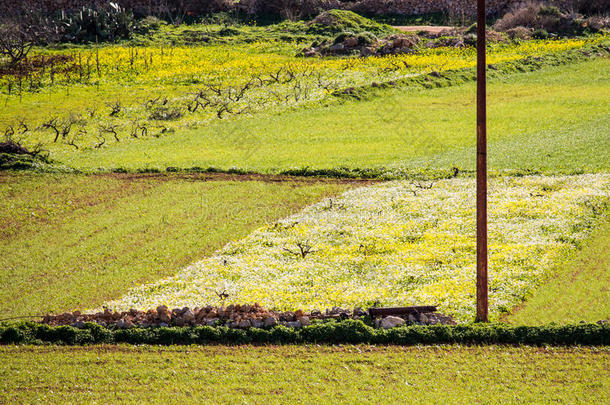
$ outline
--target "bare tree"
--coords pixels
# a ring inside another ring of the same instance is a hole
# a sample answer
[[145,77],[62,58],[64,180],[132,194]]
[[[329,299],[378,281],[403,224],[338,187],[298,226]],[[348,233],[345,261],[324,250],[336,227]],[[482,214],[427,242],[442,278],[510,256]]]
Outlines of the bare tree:
[[18,8],[15,4],[11,7],[4,6],[0,8],[0,56],[8,59],[9,66],[14,66],[27,57],[33,47],[39,44],[50,43],[55,42],[58,38],[58,34],[56,28],[50,20],[41,17],[38,12],[36,4],[30,0],[23,0]]
[[0,22],[0,55],[7,58],[9,66],[14,66],[27,57],[28,54],[37,42],[36,36],[34,34],[30,29],[14,22],[4,21],[6,22]]

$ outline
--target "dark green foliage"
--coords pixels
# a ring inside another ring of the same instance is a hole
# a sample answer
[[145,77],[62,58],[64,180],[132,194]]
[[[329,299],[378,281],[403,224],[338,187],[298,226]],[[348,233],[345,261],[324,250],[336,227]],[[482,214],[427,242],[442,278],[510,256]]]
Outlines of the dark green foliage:
[[79,11],[68,13],[62,12],[57,22],[63,34],[63,40],[66,42],[73,42],[78,43],[114,41],[129,38],[134,28],[134,20],[132,14],[114,3],[109,3],[112,5],[107,8],[98,8],[84,7]]
[[321,14],[311,21],[307,30],[307,33],[327,36],[336,35],[343,32],[347,32],[355,34],[367,32],[376,35],[390,34],[396,31],[391,26],[378,23],[370,19],[361,16],[353,12],[344,10],[331,10]]
[[426,25],[439,25],[444,26],[453,24],[452,19],[445,13],[437,12],[439,13],[431,13],[416,15],[390,14],[386,15],[370,15],[366,13],[361,14],[379,23],[386,24],[393,26]]
[[610,325],[584,324],[560,326],[551,325],[541,326],[510,326],[502,324],[476,324],[452,326],[437,325],[427,326],[411,326],[399,327],[387,330],[374,328],[358,320],[346,320],[318,323],[298,329],[279,326],[267,329],[252,328],[247,330],[205,326],[116,329],[109,329],[93,324],[86,324],[79,328],[67,326],[54,327],[28,322],[0,326],[0,344],[45,344],[78,345],[116,343],[168,345],[211,344],[299,344],[303,343],[324,344],[378,344],[401,345],[432,344],[461,344],[474,345],[497,344],[554,345],[610,345]]
[[548,39],[549,35],[549,34],[546,30],[542,29],[536,29],[532,34],[532,38],[537,39]]
[[137,22],[134,27],[134,32],[141,34],[149,34],[158,31],[163,26],[167,24],[165,21],[161,20],[153,16],[149,16]]

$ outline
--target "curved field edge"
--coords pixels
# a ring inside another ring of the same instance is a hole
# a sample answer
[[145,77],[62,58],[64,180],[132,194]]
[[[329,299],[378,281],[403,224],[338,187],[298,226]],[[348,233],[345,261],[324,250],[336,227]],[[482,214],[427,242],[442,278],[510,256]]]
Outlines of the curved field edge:
[[205,175],[134,175],[12,174],[2,173],[0,177],[0,243],[3,253],[0,257],[0,303],[0,318],[13,316],[36,315],[99,305],[109,299],[120,297],[131,287],[169,276],[195,260],[199,260],[235,238],[240,238],[268,222],[277,220],[321,199],[331,197],[352,186],[348,183],[328,181],[300,182],[289,178],[284,182],[261,178],[250,181],[232,181],[230,176],[210,181]]
[[[464,322],[474,318],[475,255],[474,184],[473,179],[454,179],[428,183],[399,181],[379,184],[346,192],[342,196],[313,205],[296,214],[259,229],[241,240],[230,243],[210,257],[183,269],[175,276],[133,289],[121,299],[104,304],[113,310],[150,309],[162,304],[172,307],[197,307],[259,302],[264,307],[282,310],[299,308],[310,310],[335,307],[351,307],[419,305],[438,305],[440,311]],[[529,295],[534,288],[549,277],[552,266],[561,262],[564,254],[583,242],[597,223],[597,218],[608,206],[608,175],[571,176],[503,178],[490,180],[490,316],[495,319]],[[217,294],[223,290],[229,295],[222,301]],[[300,248],[308,254],[298,254]]]
[[[69,153],[58,159],[68,166],[87,171],[213,171],[279,173],[298,175],[327,175],[339,177],[363,177],[398,178],[424,171],[428,177],[449,176],[456,171],[472,173],[474,160],[469,157],[474,135],[474,84],[465,84],[458,86],[417,91],[386,90],[385,97],[361,101],[350,101],[322,108],[299,109],[279,115],[263,115],[233,121],[221,122],[199,130],[178,132],[171,136],[138,142],[127,142],[91,152]],[[608,75],[609,60],[605,58],[575,64],[546,68],[539,71],[514,75],[507,79],[492,82],[489,87],[489,164],[491,172],[528,173],[572,173],[606,170],[609,146],[605,131],[609,123],[607,94],[610,87]],[[579,154],[570,156],[570,134],[577,134]],[[546,155],[556,156],[547,161]]]
[[171,347],[102,346],[88,348],[76,347],[22,347],[0,346],[0,360],[4,364],[0,386],[0,400],[8,403],[37,401],[83,403],[115,401],[169,403],[173,402],[230,403],[247,401],[272,403],[301,402],[305,397],[316,403],[470,403],[481,401],[492,403],[511,403],[517,398],[526,402],[604,402],[610,386],[607,364],[610,359],[608,348],[558,348],[489,346],[485,347],[444,346],[430,347],[383,347],[361,346],[321,347],[315,346]]
[[582,321],[594,322],[600,320],[610,320],[610,249],[610,222],[609,218],[610,212],[605,212],[605,218],[593,232],[582,248],[569,254],[562,262],[553,269],[551,278],[537,289],[533,293],[522,305],[513,310],[513,314],[505,317],[506,322],[519,325],[523,324],[528,325],[541,324],[553,322],[559,324],[574,323]]

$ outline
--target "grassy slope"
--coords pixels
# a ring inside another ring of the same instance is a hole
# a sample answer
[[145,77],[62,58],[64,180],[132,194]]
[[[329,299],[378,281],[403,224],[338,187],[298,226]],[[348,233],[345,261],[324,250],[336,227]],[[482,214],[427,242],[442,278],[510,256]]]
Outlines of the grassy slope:
[[188,178],[143,176],[134,179],[124,176],[35,175],[0,175],[0,293],[0,317],[35,314],[94,306],[119,295],[135,285],[156,280],[174,273],[180,268],[209,254],[231,240],[241,238],[257,227],[293,212],[326,196],[341,192],[346,186],[338,184],[314,184],[214,181],[194,181]]
[[608,248],[610,244],[610,220],[606,219],[587,242],[583,249],[576,251],[570,259],[556,269],[556,277],[550,280],[545,284],[513,315],[507,319],[510,323],[532,325],[551,322],[562,323],[576,323],[582,320],[592,322],[604,319],[610,319],[610,252]]
[[[88,169],[101,167],[150,168],[209,166],[224,168],[243,167],[265,172],[295,167],[330,168],[346,166],[356,168],[394,165],[450,167],[455,164],[461,168],[472,169],[473,162],[471,146],[474,142],[475,87],[473,83],[449,88],[416,91],[390,90],[386,96],[363,102],[349,102],[324,108],[300,109],[280,115],[262,115],[251,118],[217,123],[201,130],[178,132],[172,136],[135,142],[124,142],[104,149],[56,156],[63,162],[71,166]],[[490,165],[491,169],[545,169],[551,171],[601,170],[607,168],[610,146],[606,131],[610,122],[608,94],[610,90],[610,60],[603,59],[584,63],[545,69],[537,72],[515,75],[502,82],[491,83],[489,90],[489,137],[491,146]],[[571,154],[575,140],[578,154]]]
[[62,347],[0,347],[0,361],[7,366],[0,369],[0,401],[10,403],[25,401],[75,402],[234,403],[413,403],[501,403],[524,402],[599,403],[605,401],[610,387],[610,373],[607,365],[610,360],[609,348],[458,347],[454,346],[401,348],[356,346],[328,347],[157,347],[124,347],[109,346],[88,348]]

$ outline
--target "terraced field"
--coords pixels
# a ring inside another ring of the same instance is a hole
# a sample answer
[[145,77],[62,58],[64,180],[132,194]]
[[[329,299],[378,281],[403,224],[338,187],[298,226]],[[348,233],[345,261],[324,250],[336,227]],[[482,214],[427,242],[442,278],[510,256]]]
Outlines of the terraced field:
[[[298,22],[225,31],[223,26],[165,27],[155,36],[114,45],[86,45],[34,50],[38,61],[54,61],[24,79],[0,73],[0,128],[9,140],[41,152],[37,156],[0,154],[0,318],[33,317],[66,311],[217,305],[257,302],[277,310],[382,305],[434,304],[464,325],[474,319],[474,270],[475,56],[473,47],[423,46],[407,54],[366,57],[332,56],[302,57],[303,41],[329,40]],[[610,187],[610,64],[607,34],[579,38],[496,42],[489,47],[490,291],[492,321],[522,325],[568,324],[609,320],[608,262]],[[608,347],[464,347],[277,346],[205,347],[103,346],[71,348],[0,346],[0,402],[316,402],[366,403],[418,401],[424,403],[603,402],[608,388]],[[396,34],[392,27],[371,25],[378,35]],[[208,41],[188,44],[200,35]]]

